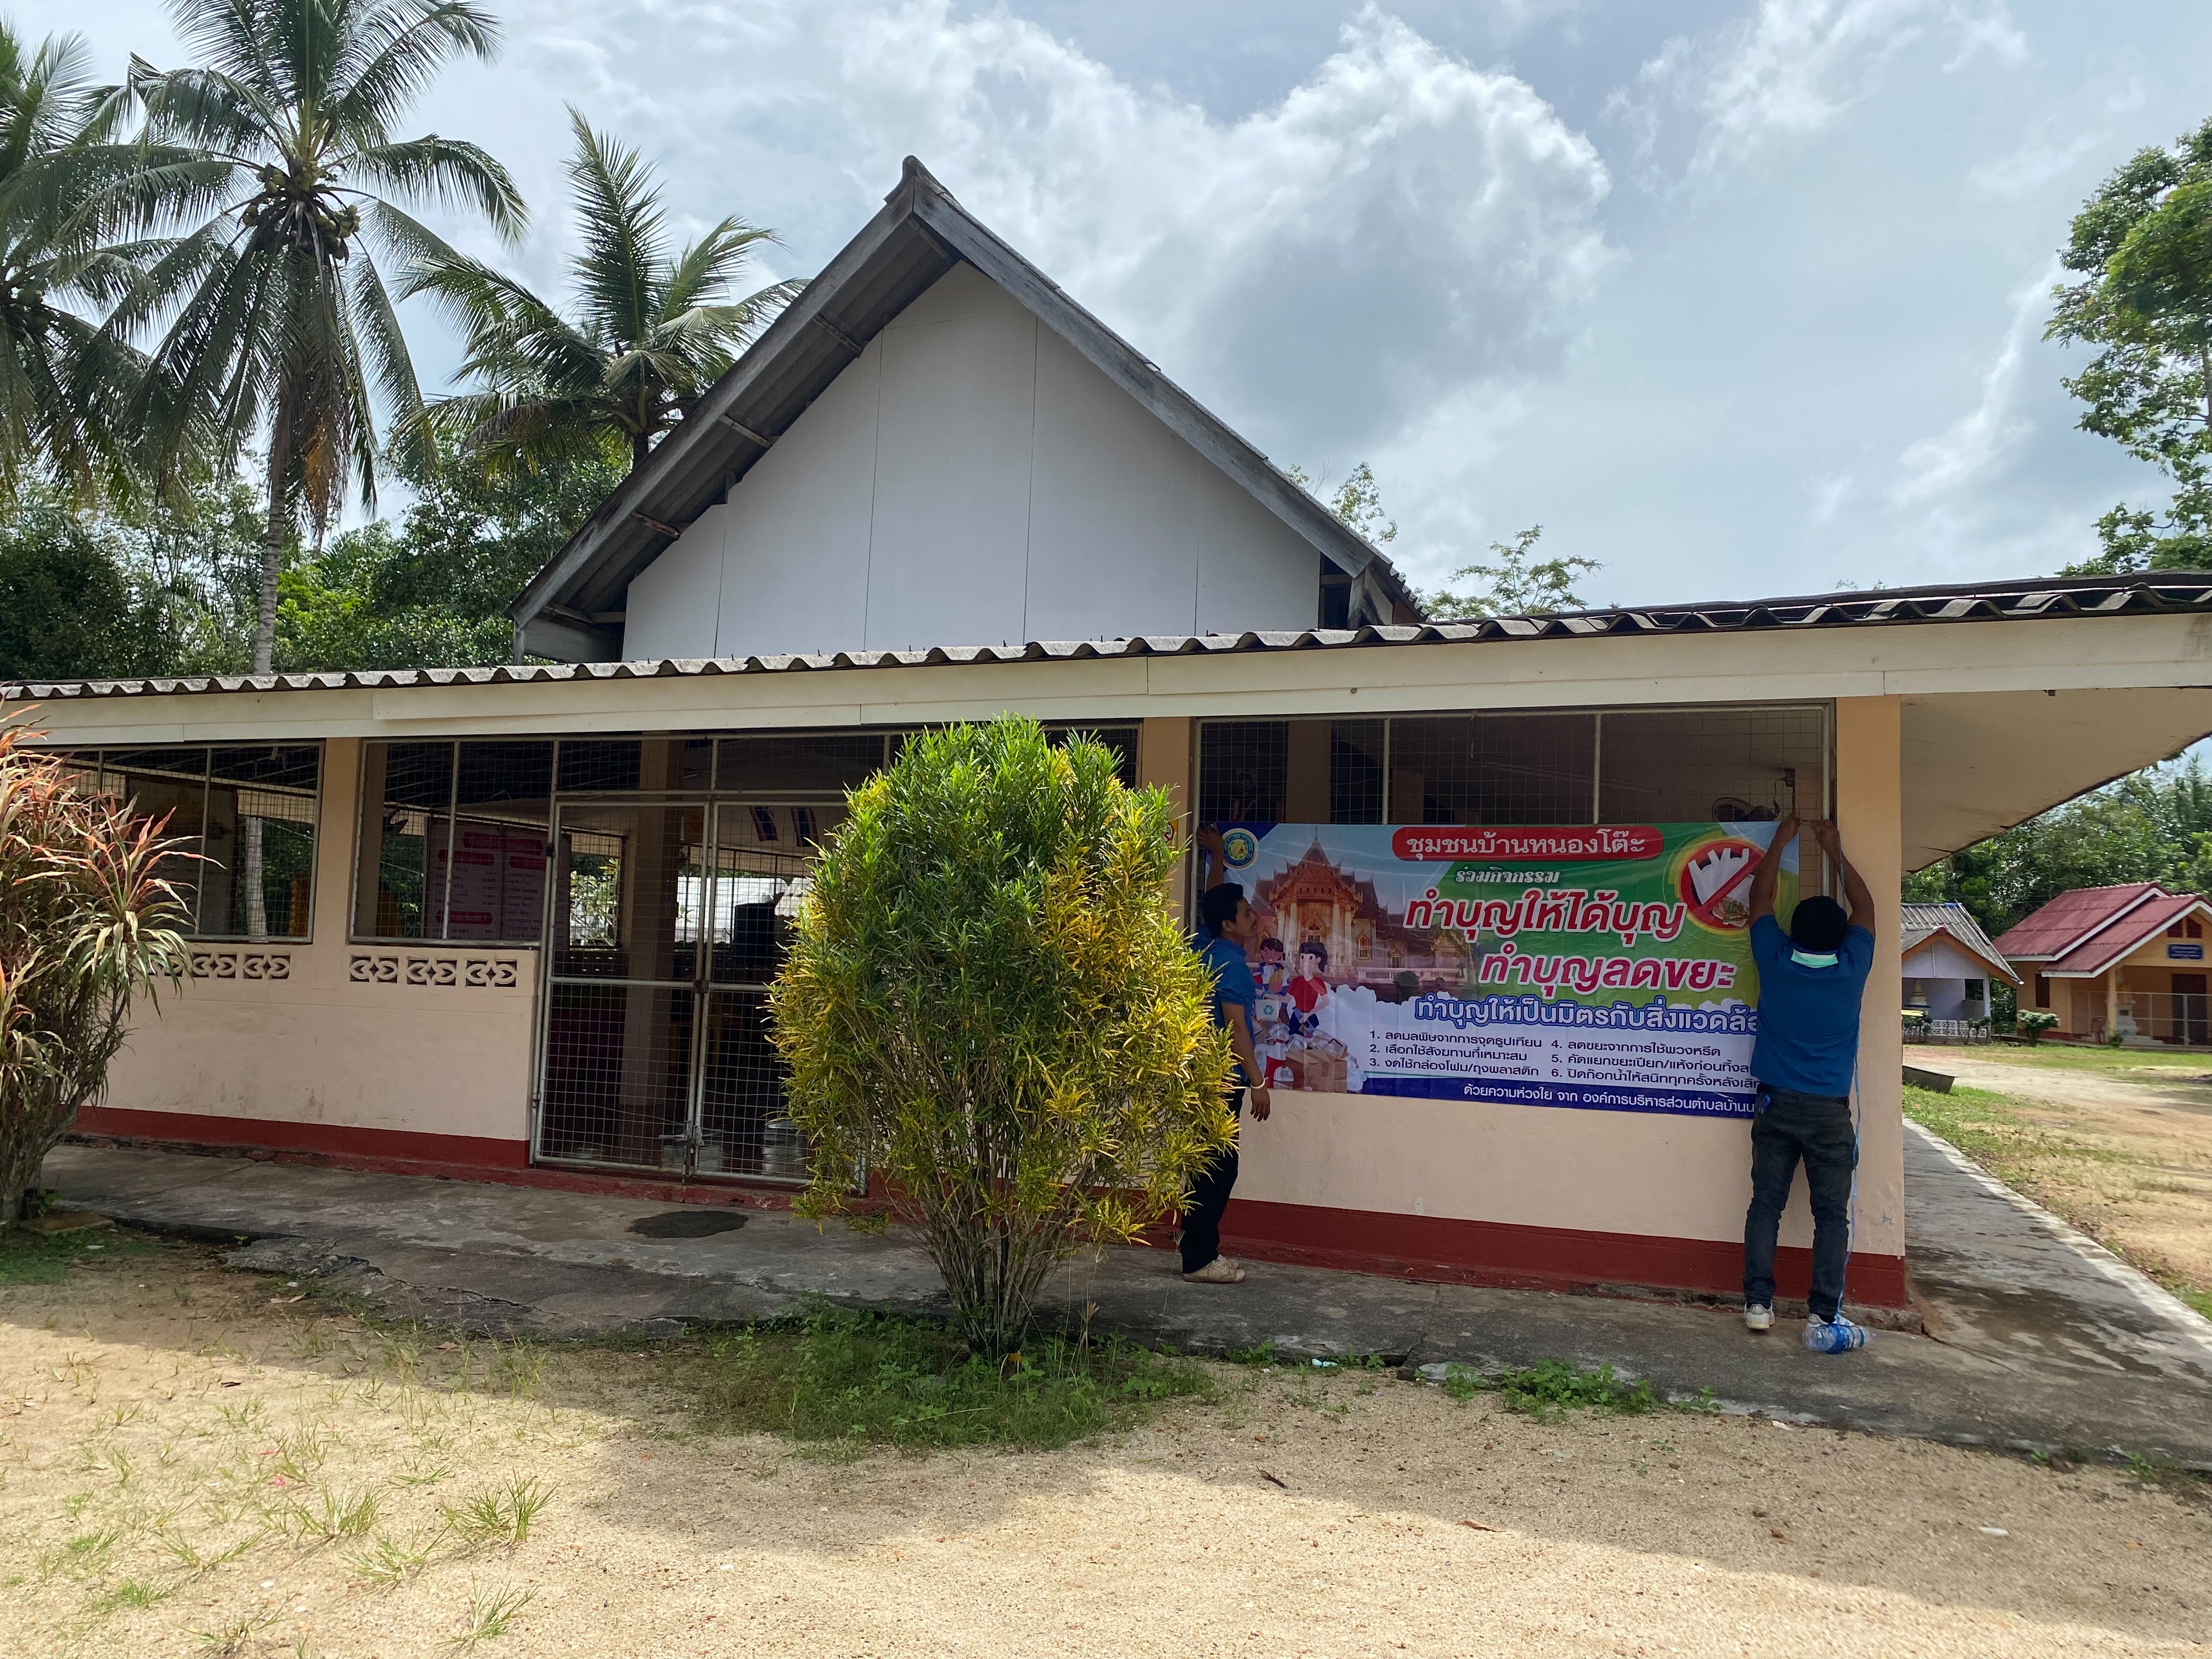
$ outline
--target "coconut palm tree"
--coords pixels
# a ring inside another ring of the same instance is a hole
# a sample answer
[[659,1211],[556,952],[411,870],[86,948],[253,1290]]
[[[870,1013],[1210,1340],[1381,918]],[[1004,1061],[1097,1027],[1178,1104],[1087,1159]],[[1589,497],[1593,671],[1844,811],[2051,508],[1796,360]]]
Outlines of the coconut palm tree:
[[132,225],[149,213],[187,201],[195,181],[191,157],[115,140],[123,103],[115,88],[92,84],[84,43],[76,35],[46,37],[33,52],[5,20],[0,20],[0,495],[12,501],[27,477],[40,477],[77,506],[135,487],[128,444],[119,439],[117,409],[146,371],[144,360],[101,327],[101,318],[140,281],[143,265],[167,244],[129,240]]
[[395,422],[420,416],[419,384],[377,256],[411,266],[452,252],[401,204],[471,209],[507,239],[520,236],[526,209],[505,168],[477,145],[434,135],[396,140],[393,126],[450,58],[495,55],[500,27],[474,0],[171,0],[174,27],[201,64],[164,72],[134,58],[130,79],[151,143],[194,149],[216,167],[204,218],[155,265],[145,298],[126,308],[125,325],[168,320],[134,414],[167,449],[210,422],[237,446],[265,436],[268,509],[252,669],[271,669],[278,574],[286,545],[304,529],[319,541],[352,491],[373,506],[380,445],[374,404],[380,393]]
[[469,352],[459,377],[478,386],[433,405],[432,425],[489,471],[531,471],[555,459],[596,452],[626,452],[633,470],[729,367],[735,356],[804,284],[795,281],[775,282],[740,299],[732,294],[758,247],[775,234],[728,216],[682,251],[670,254],[659,185],[640,155],[593,129],[571,107],[575,152],[568,170],[584,245],[569,266],[577,312],[573,321],[512,276],[458,255],[423,261],[405,292],[430,295],[464,331]]

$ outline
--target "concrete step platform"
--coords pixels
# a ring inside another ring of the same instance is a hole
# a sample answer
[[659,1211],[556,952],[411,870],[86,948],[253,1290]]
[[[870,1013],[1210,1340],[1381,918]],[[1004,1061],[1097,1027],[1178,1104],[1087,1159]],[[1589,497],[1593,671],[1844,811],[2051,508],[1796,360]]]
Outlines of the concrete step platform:
[[[1709,1393],[1727,1410],[1963,1443],[2102,1455],[2137,1455],[2212,1471],[2212,1324],[1924,1137],[1907,1139],[1913,1282],[1931,1334],[1881,1331],[1865,1351],[1833,1357],[1804,1352],[1790,1323],[1754,1338],[1733,1310],[1685,1304],[1441,1285],[1255,1262],[1241,1286],[1188,1285],[1168,1251],[1114,1248],[1071,1261],[1050,1286],[1048,1318],[1215,1356],[1271,1346],[1284,1358],[1379,1357],[1395,1365],[1519,1369],[1548,1358],[1606,1364],[1680,1399]],[[395,1316],[449,1323],[488,1334],[570,1338],[767,1317],[816,1300],[926,1314],[945,1309],[940,1278],[912,1234],[861,1235],[775,1212],[744,1211],[743,1225],[703,1237],[654,1237],[689,1230],[669,1205],[643,1200],[126,1148],[64,1146],[48,1160],[44,1178],[70,1207],[98,1211],[129,1225],[223,1243],[233,1266],[344,1284]]]

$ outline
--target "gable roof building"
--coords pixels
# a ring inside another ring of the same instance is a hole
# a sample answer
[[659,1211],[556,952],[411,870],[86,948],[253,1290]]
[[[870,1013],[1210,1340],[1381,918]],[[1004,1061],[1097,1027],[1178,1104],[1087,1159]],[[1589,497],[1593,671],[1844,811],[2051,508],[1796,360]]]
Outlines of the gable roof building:
[[1933,963],[1940,952],[1959,951],[1979,964],[1989,975],[2018,985],[2021,977],[2000,950],[1990,939],[1970,912],[1958,903],[1906,903],[1902,906],[1900,949],[1907,977],[1915,976],[1915,958]]
[[1996,949],[2014,963],[2031,964],[2045,977],[2094,978],[2205,902],[2197,894],[2172,894],[2153,882],[2072,890],[2057,896],[2011,928],[1996,942]]
[[519,653],[570,660],[714,658],[1277,630],[1420,622],[1419,599],[1384,556],[969,213],[913,157],[884,206],[533,580],[513,608]]
[[2100,1042],[2113,1035],[2197,1045],[2212,1042],[2212,1006],[2207,1001],[2206,953],[2212,939],[2212,904],[2195,893],[2170,891],[2154,883],[2137,883],[2075,890],[2060,894],[2000,937],[1996,946],[2016,963],[2032,970],[2032,988],[2024,989],[2020,1006],[2051,1012],[2061,1033]]
[[[0,714],[25,711],[89,785],[167,817],[191,849],[188,980],[139,1021],[84,1129],[137,1141],[250,1146],[403,1170],[547,1184],[618,1183],[652,1195],[782,1202],[797,1175],[766,1003],[784,907],[857,787],[921,727],[1014,712],[1112,743],[1133,781],[1165,791],[1182,824],[1418,825],[1702,824],[1748,803],[1834,819],[1870,890],[1896,903],[1903,874],[2212,732],[2212,575],[2166,571],[1430,623],[1390,563],[909,165],[872,220],[532,582],[513,611],[527,661],[502,666],[0,686]],[[1637,1072],[1635,1090],[1565,1101],[1524,1072],[1492,1074],[1510,1034],[1440,1028],[1407,1063],[1457,1067],[1447,1095],[1378,1091],[1322,1065],[1251,1147],[1226,1222],[1236,1253],[1446,1278],[1726,1291],[1741,1282],[1741,1121],[1750,1088],[1680,1100],[1675,1072]],[[1854,1215],[1854,1299],[1905,1300],[1900,1027],[1869,1019],[1861,1028],[1862,1150]],[[1445,937],[1395,935],[1383,905],[1310,856],[1295,917],[1370,995],[1456,982]],[[2130,959],[2129,992],[2166,996],[2180,1040],[2196,1042],[2207,999],[2188,989],[2192,911]],[[2053,961],[2118,914],[2154,927],[2173,896],[2132,890],[2045,922]],[[1897,994],[1901,946],[1882,928],[1870,985]],[[1947,920],[1918,948],[1995,949]],[[1721,1080],[1748,1085],[1748,1033],[1735,1032]],[[2082,1018],[2120,995],[2117,969],[2081,995]],[[1784,1246],[1784,1279],[1805,1283],[1810,1253]]]

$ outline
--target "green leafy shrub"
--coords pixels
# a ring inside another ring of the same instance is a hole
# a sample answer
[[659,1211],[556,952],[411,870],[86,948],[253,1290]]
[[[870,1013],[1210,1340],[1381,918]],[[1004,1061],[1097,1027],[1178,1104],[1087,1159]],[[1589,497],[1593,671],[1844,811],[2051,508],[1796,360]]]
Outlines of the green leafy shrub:
[[161,823],[132,818],[127,803],[77,790],[60,758],[26,746],[21,727],[0,729],[0,1229],[12,1225],[46,1154],[69,1129],[80,1106],[97,1098],[105,1086],[107,1065],[122,1044],[133,999],[180,977],[186,959],[175,891],[161,872],[171,847],[161,837]]
[[2056,1028],[2058,1023],[2057,1017],[2050,1012],[2031,1010],[2020,1010],[2015,1016],[2015,1028],[2019,1035],[2031,1043],[2037,1042],[2043,1034]]
[[[1079,738],[1056,749],[1034,721],[1006,716],[985,727],[958,726],[922,734],[850,798],[850,814],[821,858],[772,998],[775,1041],[790,1066],[789,1113],[810,1139],[810,1182],[800,1210],[879,1226],[887,1217],[914,1222],[947,1282],[961,1335],[992,1359],[1018,1347],[1048,1273],[1078,1246],[1126,1239],[1182,1201],[1188,1181],[1236,1133],[1225,1098],[1231,1051],[1209,1016],[1210,981],[1166,902],[1176,828],[1164,791],[1127,789],[1110,750]],[[878,1181],[878,1202],[860,1201],[863,1177]]]

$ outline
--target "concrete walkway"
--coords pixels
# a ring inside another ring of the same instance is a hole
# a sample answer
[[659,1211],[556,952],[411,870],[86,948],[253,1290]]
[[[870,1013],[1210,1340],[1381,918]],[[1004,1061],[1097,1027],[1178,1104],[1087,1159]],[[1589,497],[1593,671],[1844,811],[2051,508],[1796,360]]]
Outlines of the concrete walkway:
[[[1167,1252],[1115,1249],[1072,1264],[1052,1288],[1052,1313],[1154,1343],[1213,1354],[1270,1343],[1290,1355],[1376,1354],[1399,1364],[1505,1369],[1553,1357],[1613,1367],[1677,1396],[1710,1389],[1730,1409],[1965,1443],[2151,1456],[2212,1471],[2212,1325],[1916,1132],[1907,1141],[1913,1280],[1931,1335],[1880,1332],[1868,1350],[1840,1357],[1805,1353],[1788,1325],[1755,1339],[1724,1309],[1429,1284],[1258,1263],[1237,1288],[1186,1285]],[[394,1316],[453,1323],[489,1334],[575,1336],[622,1330],[672,1333],[687,1322],[758,1319],[815,1297],[918,1312],[944,1306],[939,1276],[910,1237],[867,1237],[781,1214],[127,1149],[64,1146],[49,1159],[44,1177],[70,1206],[97,1209],[130,1224],[237,1244],[226,1259],[239,1267],[323,1278],[359,1291]],[[706,1237],[653,1237],[653,1233],[736,1223]]]

